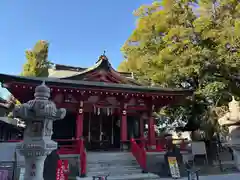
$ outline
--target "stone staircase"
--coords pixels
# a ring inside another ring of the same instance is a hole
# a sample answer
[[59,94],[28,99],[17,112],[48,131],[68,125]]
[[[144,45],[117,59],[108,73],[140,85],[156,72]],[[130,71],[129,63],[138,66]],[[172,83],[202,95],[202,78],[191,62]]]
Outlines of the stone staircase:
[[87,169],[87,176],[90,177],[98,175],[105,175],[110,174],[110,177],[118,177],[131,175],[135,174],[139,174],[141,173],[141,169],[135,159],[132,155],[131,152],[88,152],[87,155],[87,160],[88,164]]

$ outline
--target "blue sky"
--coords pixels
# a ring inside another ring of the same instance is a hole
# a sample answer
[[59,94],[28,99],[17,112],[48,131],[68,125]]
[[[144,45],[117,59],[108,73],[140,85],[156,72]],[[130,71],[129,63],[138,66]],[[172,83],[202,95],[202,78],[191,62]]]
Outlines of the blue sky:
[[19,74],[25,61],[25,50],[33,47],[38,40],[46,40],[50,42],[49,59],[55,63],[62,64],[86,67],[93,65],[99,56],[106,50],[106,53],[115,69],[123,59],[120,49],[124,42],[128,38],[135,26],[135,19],[132,12],[141,5],[153,2],[153,0],[76,0],[67,1],[65,0],[0,0],[0,20],[1,24],[0,29],[0,60],[1,64],[0,69],[0,73]]

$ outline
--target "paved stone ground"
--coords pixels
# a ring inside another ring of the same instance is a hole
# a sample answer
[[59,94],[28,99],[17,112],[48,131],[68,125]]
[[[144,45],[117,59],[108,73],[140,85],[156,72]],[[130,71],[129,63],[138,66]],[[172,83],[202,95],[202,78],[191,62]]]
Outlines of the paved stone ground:
[[[111,176],[107,179],[109,180],[172,180],[172,178],[161,178],[151,174],[147,174],[143,175],[144,174],[138,174],[140,175],[136,175],[126,176],[116,177],[112,178]],[[240,173],[234,173],[234,174],[216,175],[204,176],[200,176],[199,180],[239,180],[240,178]],[[92,180],[91,176],[86,178],[80,178],[76,180]],[[189,180],[185,177],[183,178],[179,179],[181,180]]]
[[[240,178],[240,174],[238,173],[236,173],[234,174],[217,175],[203,176],[200,176],[199,180],[239,180]],[[160,180],[173,180],[170,178],[160,178]],[[187,180],[187,178],[183,178],[180,180]]]
[[236,180],[240,179],[240,173],[236,173],[232,174],[219,175],[205,176],[200,177],[200,179],[198,180]]

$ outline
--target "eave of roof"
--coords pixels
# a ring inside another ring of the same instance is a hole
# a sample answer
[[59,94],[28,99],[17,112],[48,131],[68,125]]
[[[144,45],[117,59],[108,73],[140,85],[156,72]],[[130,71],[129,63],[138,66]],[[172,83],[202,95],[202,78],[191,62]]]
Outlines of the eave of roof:
[[44,80],[47,85],[52,86],[74,88],[90,88],[88,89],[95,88],[111,89],[118,90],[124,90],[130,92],[142,92],[159,93],[177,95],[191,95],[193,94],[193,90],[178,89],[173,89],[156,87],[146,86],[142,86],[126,84],[118,84],[101,82],[85,81],[74,80],[70,80],[54,78],[48,78],[32,77],[28,77],[18,76],[12,75],[0,74],[0,82],[5,83],[17,82],[22,83],[29,83],[37,85],[42,83]]

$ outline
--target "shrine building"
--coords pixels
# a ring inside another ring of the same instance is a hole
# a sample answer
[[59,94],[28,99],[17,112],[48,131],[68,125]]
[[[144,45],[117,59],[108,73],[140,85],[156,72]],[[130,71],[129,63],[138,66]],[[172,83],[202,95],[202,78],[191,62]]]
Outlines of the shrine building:
[[147,134],[148,143],[154,145],[155,143],[155,131],[154,129],[155,119],[152,112],[158,111],[161,107],[171,104],[181,103],[186,97],[192,95],[192,90],[172,89],[167,89],[139,84],[134,78],[133,73],[119,72],[114,69],[105,55],[101,55],[93,67],[88,68],[74,67],[56,64],[53,69],[49,69],[49,77],[45,78],[16,76],[12,75],[0,74],[0,80],[3,86],[9,90],[20,102],[26,102],[34,98],[34,91],[35,87],[43,82],[51,89],[51,98],[56,104],[58,108],[67,108],[67,114],[64,120],[54,122],[52,139],[61,139],[61,144],[65,144],[62,141],[84,137],[85,143],[88,150],[117,149],[128,147],[130,138],[143,138],[145,125],[148,124],[148,136]]

